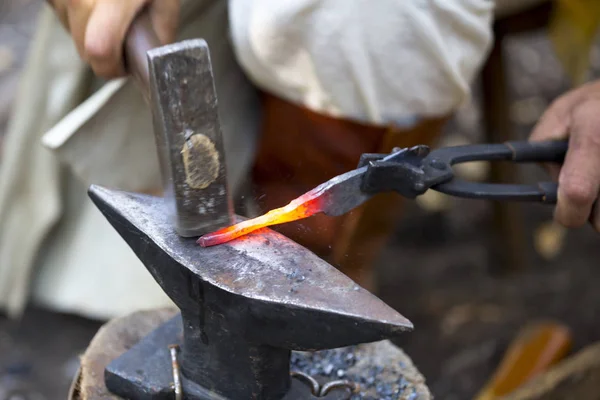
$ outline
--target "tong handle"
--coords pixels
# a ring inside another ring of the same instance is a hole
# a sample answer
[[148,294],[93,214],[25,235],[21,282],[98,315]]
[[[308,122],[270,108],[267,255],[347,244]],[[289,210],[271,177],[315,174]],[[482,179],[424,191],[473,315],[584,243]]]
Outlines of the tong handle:
[[460,179],[455,179],[449,182],[436,185],[430,188],[436,191],[457,197],[477,199],[497,200],[506,201],[517,201],[540,202],[547,204],[556,204],[557,198],[558,185],[553,182],[541,182],[534,185],[518,184],[499,184],[479,183],[471,182]]
[[484,144],[443,148],[434,151],[424,159],[424,167],[425,173],[440,182],[429,187],[434,190],[457,197],[496,200],[533,201],[549,204],[556,204],[558,185],[552,182],[542,182],[534,185],[514,184],[494,184],[470,182],[455,178],[450,167],[455,164],[472,161],[503,161],[526,162],[547,162],[562,163],[568,147],[568,140],[559,141],[533,142],[519,141],[509,142],[502,144]]
[[482,144],[448,147],[437,149],[432,152],[424,159],[434,163],[440,162],[444,164],[451,165],[472,161],[503,161],[526,162],[553,162],[562,163],[568,147],[568,140],[559,140],[557,141],[529,142],[527,141],[513,141],[500,144]]
[[124,48],[124,58],[125,66],[128,71],[134,78],[144,97],[148,100],[150,96],[150,92],[149,69],[147,56],[147,52],[151,49],[162,46],[156,33],[153,28],[149,12],[146,6],[136,17],[132,23],[125,39]]
[[547,162],[562,163],[568,148],[568,140],[558,140],[554,141],[535,142],[523,141],[513,141],[504,143],[512,150],[512,160],[516,162]]

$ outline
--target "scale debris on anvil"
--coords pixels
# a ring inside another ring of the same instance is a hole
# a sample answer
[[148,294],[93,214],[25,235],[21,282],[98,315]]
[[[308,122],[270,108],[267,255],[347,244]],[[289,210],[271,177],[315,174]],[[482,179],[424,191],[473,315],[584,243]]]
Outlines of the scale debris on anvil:
[[[189,40],[148,51],[150,92],[155,133],[167,199],[91,186],[88,194],[102,213],[133,250],[164,291],[180,309],[181,315],[161,326],[107,366],[105,380],[110,391],[124,398],[139,399],[170,399],[173,395],[172,345],[180,345],[181,372],[179,393],[183,392],[185,399],[315,399],[307,386],[290,378],[290,355],[292,350],[310,351],[378,341],[396,336],[413,328],[411,322],[316,255],[282,235],[266,229],[217,247],[201,248],[195,243],[198,236],[240,220],[231,213],[231,200],[227,184],[216,96],[208,47],[204,40]],[[325,398],[348,398],[333,394]],[[128,48],[128,59],[135,49]]]

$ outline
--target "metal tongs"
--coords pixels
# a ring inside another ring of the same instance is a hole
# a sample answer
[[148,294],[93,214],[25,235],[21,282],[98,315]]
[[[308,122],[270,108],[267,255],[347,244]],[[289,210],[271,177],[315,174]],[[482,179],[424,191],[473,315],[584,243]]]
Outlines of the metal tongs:
[[432,151],[426,146],[419,146],[397,150],[388,155],[374,154],[364,154],[359,163],[359,169],[366,167],[360,191],[373,194],[388,191],[395,191],[407,198],[415,198],[430,189],[457,197],[496,200],[536,201],[552,204],[557,202],[557,184],[553,182],[543,182],[531,185],[519,184],[500,184],[478,183],[461,180],[455,176],[452,165],[474,161],[505,161],[520,162],[562,163],[568,148],[568,141],[531,142],[516,141],[500,144],[482,144],[440,148]]
[[440,148],[432,151],[427,146],[421,145],[409,148],[395,149],[391,154],[363,154],[356,169],[335,177],[297,198],[284,207],[273,210],[263,215],[200,237],[199,242],[202,246],[211,246],[231,240],[260,228],[305,218],[320,212],[330,216],[342,215],[359,206],[378,193],[394,191],[407,198],[415,198],[430,189],[457,197],[480,199],[540,202],[553,205],[557,200],[557,184],[553,182],[542,182],[534,184],[495,184],[471,182],[457,178],[452,168],[453,165],[472,161],[499,161],[553,163],[562,163],[568,148],[568,141],[533,142],[517,141],[500,144],[481,144]]

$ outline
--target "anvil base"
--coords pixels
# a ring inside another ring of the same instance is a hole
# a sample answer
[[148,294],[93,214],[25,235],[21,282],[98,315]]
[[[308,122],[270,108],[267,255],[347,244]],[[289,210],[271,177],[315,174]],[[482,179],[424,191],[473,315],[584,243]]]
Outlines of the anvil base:
[[[174,399],[173,370],[169,349],[170,345],[180,345],[182,341],[182,326],[180,313],[152,332],[125,353],[110,363],[105,369],[105,382],[107,387],[112,393],[124,398],[139,400],[170,400]],[[328,400],[342,400],[350,398],[349,390],[336,390],[324,397],[316,397],[312,395],[308,386],[296,379],[292,379],[292,388],[282,400],[309,400],[313,399]],[[184,400],[233,400],[222,397],[182,377]]]
[[[181,338],[181,329],[178,312],[174,307],[137,312],[109,321],[99,330],[82,356],[80,369],[73,382],[69,400],[101,400],[125,397],[112,395],[106,387],[105,375],[116,384],[128,387],[138,394],[131,400],[146,399],[175,398],[172,386],[172,367],[169,360],[168,345],[179,342]],[[431,400],[431,395],[422,375],[403,351],[386,340],[377,342],[314,352],[292,352],[290,369],[311,376],[322,385],[340,379],[346,379],[360,385],[359,392],[349,397],[353,400]],[[314,399],[306,390],[302,382],[294,378],[294,394],[300,390],[305,399]],[[344,391],[335,390],[328,394],[339,399],[349,398]],[[157,338],[149,339],[155,333]],[[134,361],[124,361],[130,358]]]

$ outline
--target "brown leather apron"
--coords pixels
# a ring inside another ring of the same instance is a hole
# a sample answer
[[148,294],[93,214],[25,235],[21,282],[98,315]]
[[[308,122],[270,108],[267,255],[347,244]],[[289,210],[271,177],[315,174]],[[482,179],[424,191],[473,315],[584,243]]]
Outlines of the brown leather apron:
[[[263,119],[262,136],[253,172],[254,189],[261,213],[284,205],[293,199],[335,176],[356,168],[361,154],[366,153],[388,153],[395,147],[407,147],[419,144],[433,145],[448,118],[424,120],[410,129],[371,126],[348,120],[334,118],[316,113],[268,94],[263,94]],[[362,206],[343,216],[333,218],[320,214],[307,219],[273,227],[278,231],[311,250],[339,268],[358,283],[367,288],[372,288],[373,266],[376,257],[391,235],[400,215],[402,198],[394,193],[379,194]]]

